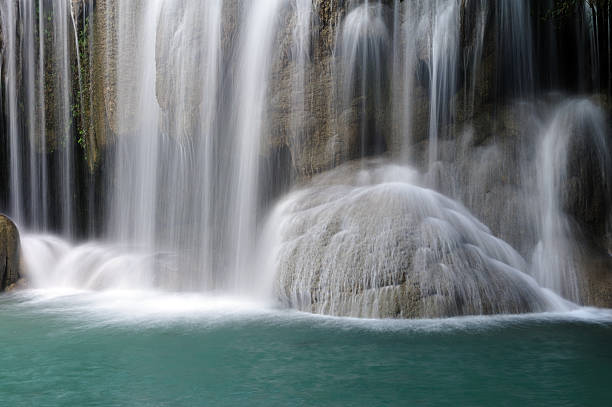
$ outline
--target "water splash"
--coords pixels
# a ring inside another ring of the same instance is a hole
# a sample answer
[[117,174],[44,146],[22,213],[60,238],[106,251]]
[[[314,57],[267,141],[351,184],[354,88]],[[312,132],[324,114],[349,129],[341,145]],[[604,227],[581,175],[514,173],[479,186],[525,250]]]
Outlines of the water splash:
[[111,246],[92,242],[75,246],[59,237],[48,235],[25,235],[22,239],[22,249],[31,288],[83,290],[93,290],[97,291],[110,290],[133,289],[150,290],[159,285],[154,272],[164,260],[162,255],[152,256],[147,253],[140,252],[135,248]]

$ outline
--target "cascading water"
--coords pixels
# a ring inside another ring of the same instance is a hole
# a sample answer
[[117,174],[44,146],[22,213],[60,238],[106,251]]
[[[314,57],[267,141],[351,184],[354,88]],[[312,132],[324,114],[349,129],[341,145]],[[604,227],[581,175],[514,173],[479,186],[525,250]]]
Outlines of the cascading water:
[[437,1],[434,9],[435,15],[432,28],[430,59],[430,111],[429,134],[429,165],[431,170],[433,164],[438,160],[438,140],[441,134],[441,126],[449,125],[453,111],[452,96],[456,89],[456,83],[458,74],[457,67],[459,52],[459,11],[458,2],[451,0]]
[[[610,159],[607,146],[605,120],[602,111],[592,103],[586,100],[564,102],[555,112],[552,119],[544,131],[539,150],[537,162],[537,184],[539,195],[540,239],[535,249],[533,263],[533,274],[542,286],[547,287],[575,302],[580,302],[582,298],[581,292],[579,263],[581,249],[578,235],[566,212],[571,209],[570,197],[603,192],[604,196],[609,196]],[[590,175],[594,181],[599,180],[604,191],[597,191],[597,187],[581,188],[572,172],[576,172],[577,161],[587,158],[595,169]],[[579,151],[584,155],[580,158],[569,153],[573,150]]]
[[498,72],[498,79],[500,91],[515,96],[528,96],[533,92],[535,79],[533,61],[533,47],[531,43],[532,30],[529,12],[529,2],[525,0],[501,0],[497,8],[496,16],[498,27],[497,47],[501,52],[499,64],[501,68]]
[[307,69],[312,62],[312,48],[313,42],[311,38],[313,11],[313,5],[311,0],[295,0],[295,25],[293,29],[292,47],[291,52],[295,67],[292,77],[292,88],[293,98],[291,106],[292,113],[291,128],[291,132],[294,138],[293,142],[303,148],[304,141],[309,136],[306,118],[309,113],[308,109],[307,90],[308,83],[311,78],[308,74]]
[[[438,159],[438,139],[446,134],[451,123],[454,110],[453,96],[456,91],[459,77],[459,45],[460,33],[459,29],[460,7],[456,1],[438,0],[434,1],[417,1],[409,7],[405,6],[405,16],[403,21],[397,21],[401,26],[396,29],[396,42],[394,70],[394,83],[400,83],[394,88],[396,104],[394,108],[394,117],[397,122],[395,130],[403,162],[414,159],[411,155],[410,146],[415,143],[414,133],[428,132],[428,160],[430,168]],[[415,128],[414,114],[429,115],[427,128]],[[427,99],[428,107],[422,105]]]
[[393,131],[398,139],[395,144],[399,146],[401,162],[409,162],[411,158],[414,130],[413,126],[414,110],[420,107],[417,103],[418,93],[424,94],[426,90],[418,82],[424,82],[423,73],[419,71],[419,66],[425,66],[420,50],[428,47],[422,44],[429,35],[429,28],[424,17],[427,5],[422,2],[416,2],[413,6],[406,9],[405,21],[400,21],[401,2],[396,1],[394,11],[394,43],[402,45],[394,47],[393,83],[397,85],[392,88],[393,100],[393,120],[395,124]]
[[157,182],[160,169],[162,143],[165,137],[159,131],[159,107],[156,100],[155,75],[156,71],[155,56],[155,42],[157,25],[162,1],[149,2],[140,14],[132,1],[121,1],[116,5],[118,18],[117,28],[118,56],[117,64],[118,86],[117,102],[118,108],[117,128],[119,133],[125,136],[118,146],[116,156],[116,190],[113,194],[111,235],[123,242],[136,243],[144,250],[155,250],[156,236],[160,214],[158,216]]
[[8,131],[10,136],[9,147],[10,172],[12,176],[10,182],[11,197],[10,202],[10,210],[13,215],[18,221],[23,218],[22,213],[23,207],[21,186],[20,182],[23,177],[21,176],[20,159],[22,155],[20,151],[18,142],[20,138],[21,131],[19,123],[18,106],[18,85],[16,81],[18,68],[17,61],[18,54],[17,43],[17,31],[15,25],[17,18],[16,4],[13,2],[5,2],[2,6],[1,12],[3,31],[6,44],[7,54],[6,58],[7,62],[7,77],[13,78],[7,83],[7,99],[5,103],[8,113]]
[[57,65],[56,73],[61,78],[57,87],[54,92],[56,105],[58,109],[57,114],[56,142],[61,148],[61,162],[59,172],[61,181],[59,197],[62,201],[59,205],[62,222],[60,227],[67,236],[72,236],[74,232],[73,218],[74,214],[74,173],[73,156],[74,144],[72,138],[72,86],[71,82],[72,74],[70,64],[69,16],[70,12],[65,1],[57,0],[52,3],[54,54],[53,57]]
[[[114,253],[130,250],[149,254],[141,256],[140,278],[127,280],[137,286],[154,286],[194,290],[217,287],[235,287],[247,266],[256,231],[256,215],[254,209],[258,204],[259,147],[263,142],[267,81],[275,52],[274,48],[281,11],[292,2],[280,0],[266,7],[254,7],[243,14],[244,28],[237,33],[242,42],[233,54],[223,55],[221,43],[221,17],[225,3],[220,0],[204,7],[197,1],[177,3],[161,0],[145,5],[121,0],[108,6],[117,23],[107,25],[109,30],[117,27],[116,33],[106,32],[107,37],[116,37],[117,111],[115,127],[119,136],[115,152],[106,235],[114,245],[76,247],[74,256],[62,246],[61,250],[51,250],[55,257],[54,263],[64,265],[66,256],[105,265]],[[295,32],[296,59],[301,67],[308,56],[311,5],[299,0],[293,7],[301,27]],[[99,273],[106,274],[104,287],[112,289],[115,278],[124,287],[115,269],[106,266],[99,269]],[[58,70],[63,71],[70,58],[56,56],[67,51],[69,36],[64,35],[67,44],[53,48],[54,59],[62,63]],[[292,93],[304,97],[305,75],[302,70],[295,78],[296,88]],[[72,38],[78,51],[76,12],[71,2]],[[237,85],[229,92],[220,88],[221,84],[233,78]],[[8,93],[8,100],[17,100],[18,83],[11,82],[15,89]],[[11,22],[15,8],[7,7],[2,16]],[[237,67],[232,73],[222,77],[222,65]],[[65,95],[70,84],[57,81],[62,90],[54,95]],[[92,286],[75,276],[74,287]],[[23,206],[19,194],[13,194],[15,208]],[[20,173],[11,178],[18,188],[23,177]],[[11,113],[15,128],[19,114]],[[58,2],[52,12],[62,12],[61,6]],[[11,131],[12,140],[18,140],[17,131]],[[55,31],[63,30],[64,24],[56,24]],[[51,280],[33,278],[37,284]],[[62,113],[65,103],[56,103]],[[238,154],[228,156],[228,148]],[[11,51],[13,59],[21,53]],[[37,247],[27,241],[24,246]],[[230,99],[224,105],[220,98]],[[83,91],[79,82],[79,97]]]
[[[209,283],[203,275],[198,275],[195,270],[210,269],[212,261],[210,232],[214,208],[207,193],[214,182],[214,137],[216,122],[216,106],[220,65],[220,29],[221,1],[212,2],[204,9],[195,1],[179,3],[160,1],[140,10],[131,2],[124,2],[119,5],[120,20],[118,38],[120,54],[117,70],[119,75],[124,75],[119,83],[119,131],[127,136],[119,144],[115,168],[116,180],[112,210],[113,225],[108,235],[125,243],[139,246],[150,253],[161,252],[175,253],[175,257],[156,279],[161,285],[196,289]],[[133,59],[134,48],[143,54]],[[173,273],[182,269],[181,279]],[[171,273],[172,279],[162,277],[164,273]]]
[[474,3],[477,9],[474,21],[466,21],[466,23],[473,27],[473,40],[471,46],[467,47],[463,56],[463,66],[464,76],[463,80],[468,90],[464,95],[464,104],[465,114],[469,117],[473,117],[476,97],[476,86],[479,73],[480,63],[483,53],[485,34],[487,26],[487,20],[489,12],[488,0],[482,0]]
[[233,286],[239,285],[239,275],[249,271],[249,263],[253,254],[257,223],[256,210],[258,203],[260,160],[261,144],[265,142],[264,134],[266,94],[268,86],[270,62],[274,54],[274,41],[278,26],[278,15],[282,7],[289,5],[288,0],[272,0],[263,7],[252,3],[245,29],[242,34],[237,76],[237,86],[234,90],[234,100],[237,109],[230,116],[237,126],[233,129],[236,137],[236,161],[233,172],[232,184],[235,188],[231,195],[231,211],[229,215],[230,243],[228,250],[233,259],[231,259],[230,280]]
[[[67,2],[61,0],[36,2],[29,0],[3,2],[0,8],[3,30],[7,45],[7,88],[5,105],[8,110],[9,121],[7,131],[9,141],[10,213],[20,225],[35,230],[55,229],[61,231],[64,236],[71,237],[74,231],[74,175],[72,131],[72,100],[71,85],[69,12]],[[49,149],[55,158],[49,166]],[[24,101],[22,109],[20,100]]]
[[358,146],[358,152],[349,152],[349,156],[364,156],[380,153],[386,149],[383,131],[386,94],[387,90],[390,60],[390,37],[387,21],[388,8],[379,1],[366,1],[353,7],[345,18],[338,42],[336,52],[340,57],[340,101],[341,130],[346,137],[357,137],[359,143],[350,143]]
[[[575,133],[584,132],[601,168],[607,167],[604,118],[591,103],[571,102],[562,106],[548,126],[536,156],[510,149],[498,131],[518,133],[533,123],[520,126],[508,119],[511,102],[536,104],[535,22],[528,0],[347,1],[273,0],[267,2],[140,0],[93,1],[17,0],[0,4],[4,64],[0,64],[9,158],[9,212],[19,225],[36,232],[57,232],[75,241],[77,225],[88,240],[74,245],[56,237],[27,235],[22,243],[34,286],[93,290],[108,289],[237,290],[262,292],[298,309],[339,315],[408,317],[541,311],[567,305],[546,289],[580,302],[580,278],[574,263],[578,231],[565,212],[568,154]],[[537,245],[526,238],[521,254],[534,254],[531,267],[503,240],[497,223],[476,219],[462,204],[479,214],[497,211],[498,218],[526,215],[510,206],[495,210],[491,196],[501,191],[514,203],[532,190],[514,179],[536,175],[538,215]],[[90,175],[104,190],[96,193],[79,183],[77,142],[84,133]],[[310,180],[312,173],[329,170],[344,160],[384,154],[385,160],[359,160]],[[520,156],[521,175],[505,177],[513,155]],[[91,227],[96,212],[102,213],[102,231]],[[274,207],[273,202],[291,184],[298,185]],[[94,150],[104,138],[105,153]],[[307,159],[323,152],[332,158]],[[100,169],[95,154],[106,156]],[[405,165],[419,165],[425,176]],[[444,188],[450,199],[430,188]],[[400,159],[401,167],[386,160]],[[86,118],[96,108],[98,116]]]

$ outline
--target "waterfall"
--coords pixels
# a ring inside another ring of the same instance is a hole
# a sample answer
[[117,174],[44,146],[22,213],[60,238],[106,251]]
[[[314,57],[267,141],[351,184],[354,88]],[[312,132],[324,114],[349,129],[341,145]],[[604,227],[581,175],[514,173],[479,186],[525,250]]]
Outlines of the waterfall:
[[457,1],[450,0],[446,1],[437,1],[435,7],[435,16],[433,21],[430,56],[430,111],[429,134],[429,168],[438,160],[438,140],[441,134],[447,132],[440,127],[450,124],[453,111],[453,94],[456,90],[457,66],[459,50],[458,46],[459,30],[459,9]]
[[[557,2],[462,0],[260,0],[10,0],[1,3],[2,57],[0,61],[2,128],[6,158],[0,180],[6,212],[24,230],[24,250],[33,286],[94,290],[143,288],[188,291],[222,290],[266,293],[290,307],[329,314],[363,316],[434,316],[541,311],[567,305],[550,291],[576,302],[584,301],[585,279],[581,262],[587,250],[601,249],[609,201],[606,106],[603,46],[597,12],[581,3],[569,22],[576,35],[561,32],[541,12]],[[542,54],[542,37],[561,46],[566,36],[587,50],[556,49]],[[576,68],[554,68],[574,55],[584,56]],[[578,163],[576,151],[587,152],[593,164]],[[578,100],[575,93],[592,90],[603,94]],[[541,79],[549,68],[555,74],[548,80]]]
[[[573,199],[587,199],[582,196],[597,190],[598,186],[584,187],[576,184],[575,171],[586,172],[589,165],[594,166],[594,170],[586,173],[592,178],[580,182],[602,182],[604,197],[609,195],[610,162],[604,115],[594,104],[586,100],[567,101],[557,108],[550,122],[544,130],[538,154],[537,164],[537,179],[540,227],[540,239],[534,251],[533,273],[541,284],[575,302],[580,302],[582,298],[579,266],[581,250],[580,239],[576,232],[576,228],[567,212],[573,206],[568,200]],[[590,163],[580,163],[587,158]],[[580,157],[576,156],[576,152],[581,153]]]
[[[5,105],[8,111],[9,121],[7,130],[9,143],[10,213],[19,225],[36,230],[55,229],[61,231],[64,236],[72,238],[74,230],[74,184],[75,180],[73,158],[74,141],[72,137],[72,73],[70,63],[71,43],[68,19],[70,14],[64,0],[44,1],[19,0],[4,2],[0,8],[2,23],[7,44],[7,88]],[[49,166],[50,155],[56,157]],[[23,109],[19,104],[23,100]]]
[[500,0],[496,15],[498,31],[497,47],[500,51],[498,77],[500,92],[519,97],[528,96],[534,91],[535,82],[533,61],[532,30],[529,9],[530,5],[528,0]]
[[113,233],[122,241],[135,241],[149,248],[154,248],[154,242],[158,217],[156,192],[159,166],[159,150],[163,139],[159,133],[159,109],[156,98],[155,79],[156,68],[155,57],[155,40],[161,0],[148,3],[141,16],[132,1],[120,1],[117,6],[118,24],[117,22],[118,52],[117,71],[118,79],[117,110],[118,114],[117,123],[118,133],[127,135],[118,146],[115,169],[117,180],[112,209]]
[[[459,4],[455,1],[438,0],[434,1],[418,1],[404,8],[404,20],[397,22],[395,46],[396,60],[394,64],[394,87],[396,106],[393,113],[397,124],[395,130],[403,161],[409,161],[411,154],[409,146],[420,140],[414,140],[414,133],[427,131],[429,144],[428,149],[428,160],[430,168],[438,159],[438,138],[446,134],[447,126],[451,124],[454,108],[453,96],[457,89],[457,82],[460,70],[459,65]],[[415,115],[429,115],[427,129],[415,128]],[[484,31],[484,24],[480,31]]]
[[278,15],[282,7],[288,5],[288,0],[273,0],[266,3],[264,8],[254,3],[250,8],[247,21],[240,41],[237,78],[237,86],[234,90],[234,99],[237,108],[230,116],[235,120],[236,150],[233,185],[230,219],[231,252],[233,257],[232,284],[237,285],[239,275],[248,271],[254,248],[257,218],[254,209],[258,204],[258,196],[260,164],[259,157],[261,145],[264,141],[264,134],[266,94],[268,86],[270,62],[274,54],[274,40],[277,33],[279,19]]
[[[232,54],[224,55],[221,43],[221,19],[225,2],[218,0],[203,7],[199,1],[175,2],[161,0],[142,9],[135,8],[131,1],[119,4],[119,64],[118,126],[125,139],[120,141],[115,164],[116,189],[113,193],[112,216],[114,223],[109,235],[125,243],[139,246],[152,253],[173,253],[174,262],[165,262],[156,279],[179,288],[197,289],[219,287],[235,287],[248,265],[256,230],[260,164],[259,149],[264,140],[266,94],[280,11],[288,2],[282,1],[248,10],[239,33],[240,45]],[[237,68],[222,77],[222,62]],[[229,92],[220,89],[224,80],[236,83]],[[170,284],[163,275],[181,276]]]
[[464,95],[464,104],[465,114],[469,117],[473,118],[476,100],[476,85],[483,53],[484,42],[487,25],[487,19],[489,12],[488,0],[482,0],[474,4],[478,7],[475,17],[475,21],[466,20],[465,24],[469,24],[474,26],[473,31],[473,37],[471,46],[467,47],[463,54],[464,59],[463,64],[464,76],[463,80],[467,90]]
[[[220,67],[220,35],[221,1],[210,2],[204,9],[198,1],[180,2],[158,1],[141,10],[127,0],[119,5],[119,21],[118,44],[120,55],[117,70],[119,77],[118,126],[125,139],[120,142],[115,163],[116,190],[112,194],[112,217],[114,223],[109,236],[125,244],[136,245],[151,253],[173,253],[173,261],[165,262],[156,279],[160,284],[194,289],[212,286],[211,270],[214,265],[215,215],[219,204],[213,201],[212,191],[222,187],[217,170],[217,108]],[[175,276],[181,270],[180,277]]]
[[396,139],[395,145],[399,146],[401,161],[405,163],[411,160],[411,145],[414,141],[413,120],[415,114],[414,110],[418,108],[417,104],[418,92],[423,90],[419,82],[420,76],[418,70],[419,62],[423,62],[419,57],[419,40],[427,36],[426,28],[421,23],[424,11],[422,2],[416,3],[410,7],[405,7],[404,21],[401,20],[402,8],[400,1],[396,1],[394,7],[394,40],[393,83],[396,85],[392,87],[393,102],[392,109],[395,126],[392,131]]
[[25,178],[22,172],[21,154],[19,142],[21,138],[22,129],[20,127],[18,111],[18,100],[19,102],[17,77],[18,77],[18,47],[17,31],[15,25],[17,21],[17,14],[18,10],[14,9],[17,3],[11,1],[3,3],[1,13],[7,52],[7,78],[9,78],[7,86],[7,99],[5,104],[8,108],[9,157],[10,165],[9,169],[10,173],[10,212],[18,222],[23,222],[24,216],[22,213],[25,205],[23,201],[22,182]]
[[295,23],[292,34],[292,59],[295,65],[295,69],[292,75],[292,91],[293,97],[291,109],[292,110],[291,133],[293,136],[293,142],[299,149],[303,148],[305,141],[309,135],[307,119],[311,113],[309,108],[312,103],[311,100],[307,100],[309,82],[312,78],[308,73],[308,69],[312,67],[312,60],[313,56],[311,51],[313,44],[311,30],[312,32],[313,5],[311,0],[295,0]]
[[[41,242],[29,240],[28,247],[60,247],[49,251],[51,274],[60,273],[66,265],[89,264],[94,275],[91,280],[77,272],[61,278],[61,286],[80,288],[118,288],[126,285],[191,290],[238,287],[252,271],[249,266],[258,228],[257,208],[260,204],[261,145],[266,143],[266,108],[271,70],[281,56],[274,47],[279,33],[281,18],[288,9],[294,12],[298,24],[291,42],[299,68],[293,79],[294,86],[291,92],[298,118],[305,113],[306,72],[303,67],[309,57],[311,3],[280,0],[263,7],[253,5],[240,15],[242,25],[236,28],[237,48],[222,47],[222,16],[228,6],[223,0],[208,3],[205,7],[197,0],[178,3],[164,0],[142,3],[122,0],[110,5],[108,15],[114,15],[116,32],[106,34],[116,38],[116,43],[107,40],[107,58],[116,50],[116,113],[111,126],[117,132],[109,184],[107,222],[103,244],[71,245],[43,237]],[[139,253],[132,277],[126,280],[121,274],[122,261],[115,267],[114,256],[122,257],[121,253]],[[65,55],[69,42],[52,50],[61,73],[71,59]],[[54,31],[63,30],[63,21],[72,18],[72,33],[78,35],[75,9],[66,10],[66,19],[55,25]],[[67,83],[58,80],[55,95],[65,96]],[[50,279],[33,277],[37,285],[46,285]],[[60,167],[64,175],[73,164],[69,161]],[[62,207],[62,220],[70,210],[68,204]],[[71,148],[66,147],[65,157],[72,157]],[[65,101],[55,104],[62,113]],[[296,119],[292,125],[297,130],[302,124]],[[57,197],[65,195],[70,189],[61,189]],[[80,74],[81,62],[78,54],[76,64]],[[222,86],[233,81],[235,85],[227,89]],[[10,179],[22,180],[22,175]]]
[[[45,16],[43,0],[39,0],[38,5],[39,9],[38,18],[39,35],[38,44],[38,87],[37,85],[38,99],[37,107],[39,114],[38,126],[40,137],[39,145],[42,150],[47,144],[47,120],[45,96],[46,94],[45,77],[46,73],[45,66],[45,60],[47,57],[45,47],[45,40],[46,36],[40,35],[41,27],[44,27]],[[40,170],[35,172],[39,174],[40,184],[40,195],[43,201],[47,201],[49,196],[49,192],[48,180],[49,182],[47,155],[42,153],[40,161]],[[49,206],[43,203],[39,209],[38,216],[42,216],[42,223],[34,221],[40,229],[47,229],[49,210]],[[32,202],[37,201],[32,198]],[[33,217],[37,216],[34,212]]]
[[72,138],[72,88],[71,81],[72,75],[70,63],[69,14],[66,2],[62,0],[57,0],[52,3],[53,22],[54,58],[57,64],[57,73],[61,78],[55,92],[57,106],[59,110],[56,114],[57,121],[56,142],[61,146],[62,156],[59,172],[61,181],[60,186],[61,190],[60,195],[61,203],[59,203],[62,222],[61,227],[65,235],[71,236],[74,232],[73,216],[74,206],[74,175],[75,169],[73,163],[74,140]]
[[[38,172],[38,160],[34,159],[36,152],[36,136],[37,126],[34,120],[36,114],[35,110],[36,106],[35,85],[35,42],[33,28],[25,32],[25,59],[32,62],[32,66],[24,66],[25,74],[24,79],[25,83],[30,84],[26,88],[26,95],[27,107],[24,113],[27,121],[24,129],[27,135],[28,142],[29,146],[28,151],[28,163],[21,164],[28,167],[22,169],[29,172],[30,176],[29,189],[28,193],[31,198],[37,196],[39,185],[35,177]],[[30,2],[22,9],[24,25],[31,28],[35,27],[35,17],[34,2]],[[32,198],[29,203],[29,213],[38,218],[40,211],[40,206],[44,205]],[[35,220],[37,226],[43,224],[44,221],[40,219]],[[25,205],[25,202],[20,203]]]
[[382,118],[385,110],[385,97],[387,92],[390,51],[390,37],[387,21],[388,8],[379,1],[366,1],[354,7],[346,16],[337,42],[336,51],[339,58],[341,76],[340,101],[341,128],[345,138],[356,138],[357,152],[350,151],[349,156],[364,156],[379,153],[386,149],[383,129],[386,121]]

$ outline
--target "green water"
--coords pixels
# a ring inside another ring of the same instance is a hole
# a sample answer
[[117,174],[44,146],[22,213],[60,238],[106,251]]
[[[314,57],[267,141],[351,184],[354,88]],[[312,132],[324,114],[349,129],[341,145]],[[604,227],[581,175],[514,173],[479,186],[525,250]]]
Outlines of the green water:
[[373,321],[322,317],[271,309],[221,299],[141,293],[48,295],[39,291],[0,297],[0,406],[93,406],[218,406],[250,405],[271,406],[322,406],[489,405],[612,406],[612,316],[608,310],[579,310],[571,313],[528,316],[417,321]]

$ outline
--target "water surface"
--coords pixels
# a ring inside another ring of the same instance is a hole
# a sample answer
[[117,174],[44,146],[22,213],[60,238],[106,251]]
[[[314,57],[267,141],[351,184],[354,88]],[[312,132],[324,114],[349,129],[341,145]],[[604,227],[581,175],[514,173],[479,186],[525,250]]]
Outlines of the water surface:
[[411,321],[367,320],[324,317],[282,310],[228,298],[139,292],[102,293],[30,291],[0,297],[0,405],[65,405],[69,406],[114,405],[136,406],[193,405],[337,405],[341,406],[410,405],[612,405],[612,312],[587,308],[569,313]]

